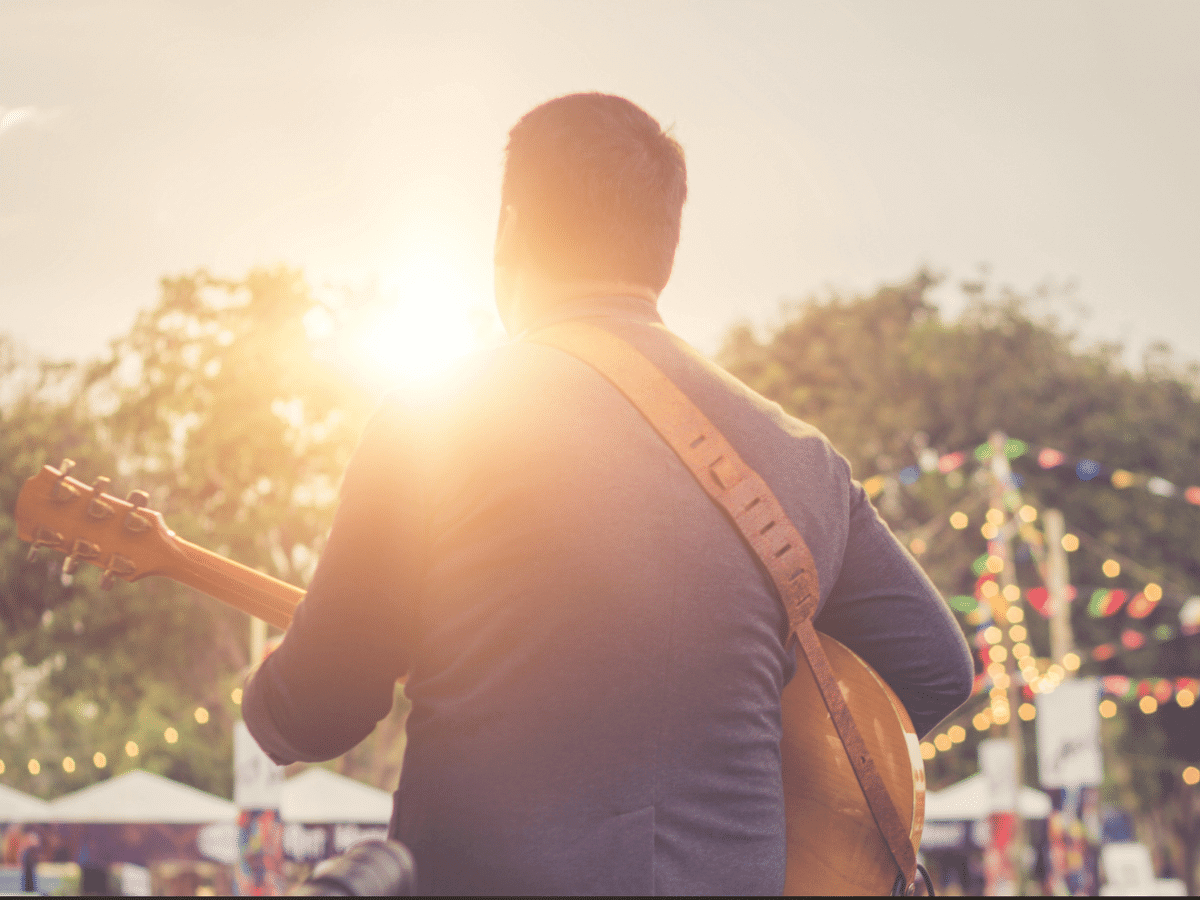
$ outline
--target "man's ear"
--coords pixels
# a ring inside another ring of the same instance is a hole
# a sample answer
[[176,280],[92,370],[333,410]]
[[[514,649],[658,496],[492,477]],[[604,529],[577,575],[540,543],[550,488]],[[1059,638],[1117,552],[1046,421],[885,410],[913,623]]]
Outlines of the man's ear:
[[518,265],[521,257],[522,242],[518,229],[518,215],[516,207],[510,204],[502,207],[498,226],[494,252],[494,264],[499,267],[511,269]]

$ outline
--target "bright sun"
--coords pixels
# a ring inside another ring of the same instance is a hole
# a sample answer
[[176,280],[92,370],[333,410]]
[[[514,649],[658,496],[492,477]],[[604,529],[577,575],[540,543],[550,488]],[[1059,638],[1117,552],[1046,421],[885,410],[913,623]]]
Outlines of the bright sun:
[[433,255],[427,255],[403,264],[383,281],[382,290],[387,302],[365,322],[351,352],[361,354],[360,364],[372,375],[394,385],[421,383],[446,371],[458,360],[480,347],[482,340],[480,323],[486,322],[488,299],[473,291],[458,269]]

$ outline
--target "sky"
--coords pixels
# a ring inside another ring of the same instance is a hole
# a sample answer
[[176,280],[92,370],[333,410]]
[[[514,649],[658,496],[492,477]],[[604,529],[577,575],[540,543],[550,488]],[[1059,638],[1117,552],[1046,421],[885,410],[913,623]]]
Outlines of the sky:
[[[158,299],[159,279],[203,268],[229,278],[278,262],[302,268],[318,290],[373,283],[397,297],[392,325],[419,339],[424,329],[451,328],[491,302],[491,258],[506,130],[529,108],[560,94],[593,89],[627,96],[670,128],[688,154],[689,195],[674,276],[660,303],[667,324],[709,353],[734,322],[772,323],[785,299],[871,290],[927,267],[947,277],[937,294],[948,316],[959,309],[957,283],[988,267],[992,281],[1026,293],[1054,285],[1040,308],[1082,329],[1085,340],[1122,340],[1136,357],[1152,341],[1168,341],[1184,359],[1200,359],[1200,296],[1194,271],[1200,245],[1200,4],[1080,2],[650,2],[165,2],[0,2],[0,327],[40,355],[93,357]],[[443,309],[440,323],[405,314],[421,305]]]

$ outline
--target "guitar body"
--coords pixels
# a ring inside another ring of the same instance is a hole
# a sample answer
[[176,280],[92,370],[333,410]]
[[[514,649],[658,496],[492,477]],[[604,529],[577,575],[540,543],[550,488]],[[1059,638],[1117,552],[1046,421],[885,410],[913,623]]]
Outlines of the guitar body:
[[[801,655],[795,675],[782,694],[782,762],[786,820],[787,859],[784,895],[890,894],[898,870],[870,811],[823,699]],[[925,780],[918,739],[907,713],[892,691],[860,657],[830,636],[818,636],[857,725],[902,821],[908,826],[914,853],[919,846],[924,822]]]
[[[20,539],[69,555],[63,569],[70,572],[82,561],[105,570],[100,585],[109,587],[116,578],[132,582],[153,574],[174,579],[286,630],[303,591],[183,540],[168,529],[160,514],[145,507],[146,495],[135,492],[125,501],[106,493],[108,479],[98,479],[91,487],[67,475],[71,465],[67,460],[60,469],[47,466],[27,481],[17,501],[16,517]],[[801,656],[797,672],[782,694],[782,757],[787,836],[786,895],[889,894],[898,870],[874,820],[816,684]],[[835,639],[819,636],[854,719],[915,848],[919,845],[924,818],[924,770],[913,725],[895,695],[865,662]]]

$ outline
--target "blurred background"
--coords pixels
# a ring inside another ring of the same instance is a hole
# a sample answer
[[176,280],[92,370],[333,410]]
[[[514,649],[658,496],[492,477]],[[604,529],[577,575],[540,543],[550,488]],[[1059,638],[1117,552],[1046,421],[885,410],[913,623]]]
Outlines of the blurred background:
[[[1190,4],[725,3],[9,3],[0,6],[0,457],[0,789],[6,863],[15,879],[37,836],[44,878],[101,877],[105,890],[228,891],[242,862],[233,748],[243,674],[263,651],[244,615],[163,579],[100,591],[95,568],[64,575],[54,553],[29,563],[12,516],[19,487],[44,464],[75,458],[78,478],[112,477],[114,494],[143,488],[179,535],[302,587],[319,554],[344,464],[368,415],[386,390],[437,391],[438,376],[503,336],[491,302],[491,258],[506,130],[538,102],[581,89],[624,94],[671,128],[686,150],[691,180],[675,274],[660,303],[666,323],[751,385],[825,431],[850,460],[885,517],[949,599],[979,657],[976,696],[921,744],[931,792],[924,855],[940,890],[995,893],[1196,892],[1200,886],[1200,462],[1200,312],[1193,272],[1200,231],[1199,9]],[[278,805],[287,878],[386,823],[358,788],[392,791],[400,770],[406,702],[399,691],[393,713],[361,747],[317,771],[346,780],[317,791],[354,798],[375,817],[306,807],[292,766]],[[106,785],[164,798],[162,810],[187,808],[176,787],[205,792],[194,812],[141,811],[115,822],[120,795],[79,795]]]

